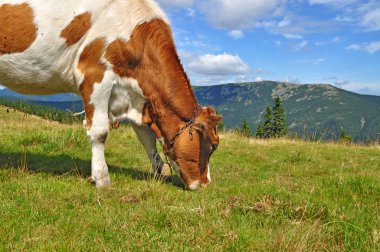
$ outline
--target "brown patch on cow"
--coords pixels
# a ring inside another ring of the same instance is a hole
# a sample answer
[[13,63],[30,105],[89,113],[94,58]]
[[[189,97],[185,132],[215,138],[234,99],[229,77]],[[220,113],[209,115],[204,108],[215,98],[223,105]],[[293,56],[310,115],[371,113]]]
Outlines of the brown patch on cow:
[[25,51],[35,40],[37,36],[37,29],[33,21],[33,10],[27,3],[13,5],[9,4],[4,4],[0,6],[0,55],[21,52]]
[[68,46],[70,46],[78,42],[87,32],[91,27],[91,15],[89,12],[85,12],[85,13],[75,16],[73,20],[62,30],[60,36],[65,39]]
[[95,83],[101,83],[103,79],[106,68],[105,64],[101,63],[100,59],[104,51],[105,43],[103,38],[98,38],[85,47],[79,58],[78,68],[84,75],[84,79],[80,87],[81,92],[85,110],[87,122],[87,128],[90,129],[92,125],[92,120],[94,112],[94,107],[91,103],[91,96],[93,92]]

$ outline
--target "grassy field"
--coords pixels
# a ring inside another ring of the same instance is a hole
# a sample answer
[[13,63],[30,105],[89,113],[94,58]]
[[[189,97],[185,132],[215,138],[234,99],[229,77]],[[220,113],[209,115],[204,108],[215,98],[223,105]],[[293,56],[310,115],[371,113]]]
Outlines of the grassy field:
[[166,184],[153,179],[148,159],[130,127],[124,127],[111,132],[106,148],[106,155],[113,183],[106,189],[98,190],[86,181],[90,171],[90,144],[81,125],[68,126],[15,112],[6,113],[5,108],[0,106],[0,251],[165,251],[380,251],[380,146],[367,147],[361,146],[287,140],[250,140],[231,133],[222,133],[220,147],[212,158],[211,173],[213,181],[210,187],[194,192],[184,191],[179,180]]

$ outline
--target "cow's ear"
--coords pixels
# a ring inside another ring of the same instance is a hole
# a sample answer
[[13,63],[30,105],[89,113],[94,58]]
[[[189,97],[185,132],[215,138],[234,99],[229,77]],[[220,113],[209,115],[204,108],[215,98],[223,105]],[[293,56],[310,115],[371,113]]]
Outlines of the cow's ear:
[[208,128],[212,129],[213,128],[217,126],[222,119],[223,117],[221,115],[213,114],[211,115],[209,115],[207,119],[206,118]]
[[212,128],[216,126],[222,119],[223,118],[222,116],[217,114],[215,109],[210,106],[208,106],[207,109],[207,115],[208,113],[206,120],[209,125],[210,128]]
[[211,120],[211,124],[213,124],[215,126],[220,123],[221,119],[222,121],[223,116],[215,114],[216,115],[211,115],[210,122]]

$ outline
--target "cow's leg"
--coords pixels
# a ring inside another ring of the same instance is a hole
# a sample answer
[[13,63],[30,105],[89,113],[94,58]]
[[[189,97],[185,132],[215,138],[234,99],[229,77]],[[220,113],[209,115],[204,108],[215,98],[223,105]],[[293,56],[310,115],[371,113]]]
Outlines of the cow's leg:
[[142,144],[143,145],[150,160],[152,165],[153,171],[156,174],[161,175],[163,167],[164,167],[164,163],[157,150],[156,143],[156,138],[154,134],[150,128],[146,126],[139,126],[135,124],[131,123],[132,126],[137,135],[139,140]]
[[104,149],[106,140],[108,136],[109,130],[108,107],[112,87],[110,82],[106,82],[104,78],[102,82],[94,85],[92,92],[82,92],[82,96],[86,114],[86,126],[87,134],[91,142],[92,148],[91,177],[97,188],[103,187],[111,183],[108,172],[108,167],[105,160]]

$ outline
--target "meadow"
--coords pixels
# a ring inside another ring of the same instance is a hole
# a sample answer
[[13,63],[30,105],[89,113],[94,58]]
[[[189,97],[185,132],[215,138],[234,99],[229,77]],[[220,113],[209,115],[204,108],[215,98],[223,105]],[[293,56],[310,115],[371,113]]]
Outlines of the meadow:
[[380,145],[364,146],[351,144],[312,142],[284,139],[265,140],[249,139],[230,132],[221,133],[220,146],[211,159],[211,170],[212,182],[210,187],[193,192],[183,190],[181,182],[177,177],[171,184],[154,179],[148,159],[132,129],[128,125],[112,131],[106,144],[106,158],[109,165],[112,185],[99,191],[87,181],[90,171],[91,155],[90,144],[81,124],[66,125],[11,110],[8,114],[5,107],[0,107],[0,251],[264,251],[380,251]]

